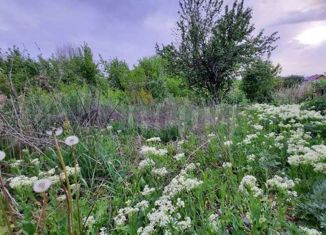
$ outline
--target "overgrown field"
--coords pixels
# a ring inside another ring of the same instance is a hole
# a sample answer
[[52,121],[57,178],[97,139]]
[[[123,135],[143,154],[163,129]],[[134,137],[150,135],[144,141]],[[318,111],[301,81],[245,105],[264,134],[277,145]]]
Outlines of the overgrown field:
[[326,230],[326,116],[319,112],[306,110],[299,105],[289,105],[277,106],[261,104],[242,107],[235,106],[202,108],[197,110],[174,106],[176,112],[182,110],[182,114],[175,115],[163,125],[146,125],[134,117],[141,112],[137,109],[125,120],[112,120],[105,125],[75,125],[73,121],[66,118],[52,130],[48,122],[42,122],[41,112],[36,110],[29,114],[36,123],[24,126],[24,133],[28,133],[28,128],[35,130],[34,126],[39,126],[37,139],[27,135],[21,136],[19,128],[11,131],[12,122],[5,123],[5,114],[1,114],[6,135],[2,137],[0,157],[2,189],[0,227],[0,234],[143,234],[324,234]]

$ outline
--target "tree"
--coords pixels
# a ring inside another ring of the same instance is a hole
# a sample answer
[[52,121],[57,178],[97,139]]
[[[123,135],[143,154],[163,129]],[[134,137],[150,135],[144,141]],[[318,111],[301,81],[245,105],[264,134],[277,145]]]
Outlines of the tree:
[[275,33],[265,37],[262,30],[255,37],[254,33],[255,27],[251,22],[252,18],[252,9],[244,7],[244,0],[234,2],[231,8],[227,5],[224,7],[224,11],[222,14],[223,0],[180,0],[179,22],[177,22],[178,46],[172,44],[165,46],[161,49],[157,46],[158,53],[167,61],[167,65],[171,72],[186,79],[190,87],[197,87],[208,90],[214,98],[218,98],[219,93],[223,88],[226,92],[239,71],[245,66],[249,64],[257,57],[270,54],[276,47],[272,45],[278,38]]
[[277,81],[276,80],[277,76],[280,72],[280,65],[274,66],[270,61],[266,61],[259,59],[254,62],[244,73],[242,81],[242,88],[246,95],[249,100],[261,103],[264,102],[270,102],[272,99],[272,93]]
[[104,69],[108,76],[108,80],[109,84],[112,88],[118,89],[123,91],[126,89],[125,84],[127,80],[128,80],[130,75],[130,71],[128,65],[125,61],[121,61],[116,58],[109,62],[105,61],[102,58],[102,64],[104,65]]

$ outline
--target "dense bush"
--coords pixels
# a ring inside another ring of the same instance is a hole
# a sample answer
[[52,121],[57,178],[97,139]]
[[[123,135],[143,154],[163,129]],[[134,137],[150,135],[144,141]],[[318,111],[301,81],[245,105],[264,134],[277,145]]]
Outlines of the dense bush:
[[280,78],[282,79],[283,87],[289,88],[302,84],[302,83],[304,80],[304,76],[298,75],[291,75],[286,77]]
[[276,77],[280,70],[279,66],[275,66],[269,61],[258,60],[252,64],[244,73],[242,83],[242,90],[246,93],[247,98],[251,101],[260,102],[268,102],[272,101],[272,95],[276,82]]

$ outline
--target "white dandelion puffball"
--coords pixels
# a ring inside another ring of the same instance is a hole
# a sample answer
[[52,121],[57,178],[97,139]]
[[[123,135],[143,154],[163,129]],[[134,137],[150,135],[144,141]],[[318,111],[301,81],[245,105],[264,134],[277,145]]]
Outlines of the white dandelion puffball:
[[5,157],[6,156],[5,152],[0,150],[0,161],[2,161]]
[[47,130],[46,133],[47,135],[52,136],[52,135],[56,136],[60,136],[63,132],[63,128],[59,127],[58,128],[52,127],[51,126],[50,130]]
[[33,184],[33,188],[34,192],[38,193],[42,193],[48,190],[51,185],[52,185],[52,181],[48,179],[42,179],[35,181]]
[[65,144],[69,146],[71,146],[75,145],[79,143],[79,138],[76,136],[70,136],[65,139]]

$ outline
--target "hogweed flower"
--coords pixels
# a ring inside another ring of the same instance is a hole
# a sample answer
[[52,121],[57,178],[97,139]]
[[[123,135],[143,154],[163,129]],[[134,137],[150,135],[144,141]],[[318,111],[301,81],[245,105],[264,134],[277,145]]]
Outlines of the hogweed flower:
[[5,152],[0,150],[0,161],[2,161],[6,156]]
[[62,127],[54,128],[56,127],[51,127],[49,131],[48,129],[46,132],[47,135],[51,136],[55,135],[53,136],[59,136],[63,133],[63,129]]
[[40,179],[42,180],[38,180],[33,183],[33,188],[34,192],[38,193],[42,193],[48,190],[52,184],[52,181],[48,179]]
[[73,146],[79,143],[79,138],[76,136],[70,136],[65,139],[65,144],[69,146]]

